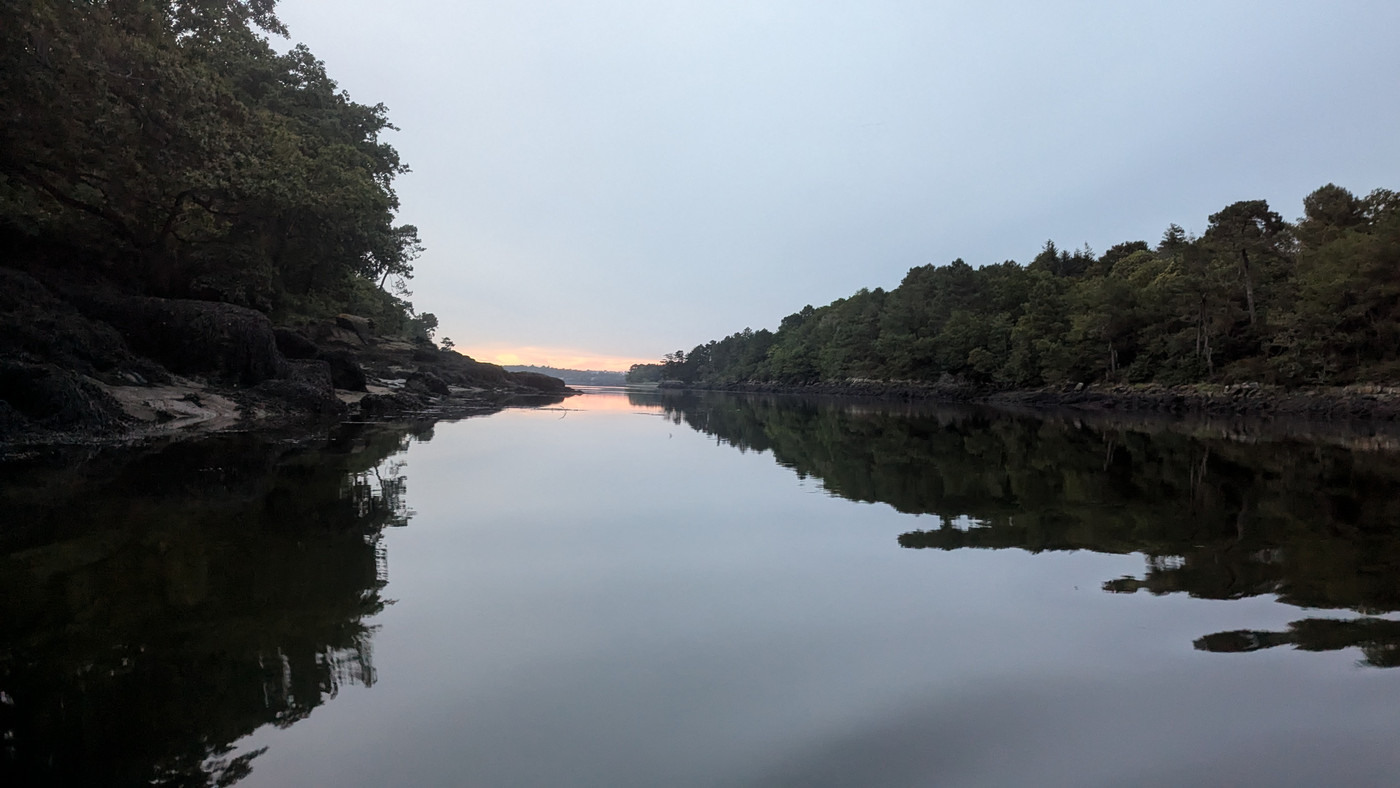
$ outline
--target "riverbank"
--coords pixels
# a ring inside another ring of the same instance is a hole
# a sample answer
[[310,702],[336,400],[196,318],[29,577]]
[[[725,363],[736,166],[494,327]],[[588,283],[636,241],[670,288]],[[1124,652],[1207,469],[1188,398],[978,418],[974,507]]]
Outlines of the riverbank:
[[958,382],[925,383],[912,381],[853,380],[807,384],[741,383],[710,386],[681,385],[674,382],[663,383],[661,389],[786,394],[919,401],[940,401],[1052,410],[1066,409],[1100,413],[1225,416],[1270,419],[1275,418],[1400,424],[1400,388],[1374,385],[1293,389],[1255,384],[1174,386],[1115,384],[1082,384],[1022,390],[1004,390]]
[[575,393],[556,377],[514,372],[433,345],[380,334],[372,320],[349,314],[292,325],[275,325],[262,312],[226,303],[133,295],[108,284],[0,268],[0,456],[51,444],[122,442],[162,435],[326,425],[339,422],[455,418],[498,410],[512,404],[549,404]]

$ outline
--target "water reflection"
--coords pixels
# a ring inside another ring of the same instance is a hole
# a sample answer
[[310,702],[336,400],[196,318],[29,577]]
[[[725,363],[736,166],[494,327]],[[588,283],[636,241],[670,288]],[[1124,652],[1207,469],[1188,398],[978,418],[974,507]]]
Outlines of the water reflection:
[[887,503],[901,512],[932,516],[935,526],[900,534],[899,545],[912,549],[1017,548],[1032,552],[1085,550],[1146,556],[1143,576],[1109,579],[1102,587],[1112,593],[1186,594],[1211,600],[1273,595],[1286,604],[1366,614],[1356,619],[1310,618],[1291,624],[1287,632],[1223,632],[1198,638],[1196,648],[1211,651],[1250,651],[1288,643],[1302,650],[1361,649],[1366,664],[1389,667],[1400,664],[1400,623],[1373,617],[1400,610],[1400,459],[1385,436],[1332,433],[1299,439],[1300,432],[1285,425],[1261,432],[1239,425],[1106,421],[1091,424],[1077,417],[1050,418],[965,407],[821,402],[785,398],[673,393],[665,396],[666,416],[742,450],[765,451],[801,477],[816,477],[828,493],[852,500]]
[[408,523],[405,468],[393,457],[428,431],[380,428],[346,432],[312,446],[235,434],[197,443],[158,444],[138,451],[89,451],[6,468],[0,500],[6,523],[0,538],[0,717],[0,772],[6,784],[228,785],[248,773],[259,751],[232,757],[231,743],[262,725],[292,726],[349,684],[374,685],[370,617],[383,608],[387,568],[381,529]]
[[1351,620],[1319,619],[1306,619],[1290,623],[1286,632],[1239,630],[1208,635],[1195,641],[1194,646],[1201,650],[1216,652],[1246,652],[1287,645],[1306,651],[1328,651],[1355,647],[1361,649],[1364,664],[1380,667],[1400,667],[1400,622],[1376,618],[1364,617]]

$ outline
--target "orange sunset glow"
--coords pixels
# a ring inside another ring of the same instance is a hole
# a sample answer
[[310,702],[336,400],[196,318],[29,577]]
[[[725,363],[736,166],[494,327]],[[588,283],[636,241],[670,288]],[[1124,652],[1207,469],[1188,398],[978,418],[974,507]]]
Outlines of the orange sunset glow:
[[561,369],[604,371],[626,371],[634,364],[657,363],[659,359],[597,354],[573,348],[526,346],[480,345],[459,345],[455,349],[477,360],[502,365],[522,365],[545,366]]
[[584,394],[570,397],[560,404],[542,410],[541,412],[550,413],[559,410],[573,410],[589,412],[628,413],[654,413],[659,415],[665,410],[660,401],[652,402],[636,399],[616,393],[588,393],[586,389]]

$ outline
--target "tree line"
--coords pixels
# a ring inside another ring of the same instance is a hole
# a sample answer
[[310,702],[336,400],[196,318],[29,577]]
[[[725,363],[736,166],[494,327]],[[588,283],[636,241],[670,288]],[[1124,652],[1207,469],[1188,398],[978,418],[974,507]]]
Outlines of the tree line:
[[658,364],[634,366],[628,381],[673,380],[695,385],[767,382],[786,384],[864,380],[936,382],[949,380],[1010,389],[1084,382],[1177,384],[1251,382],[1305,386],[1400,381],[1400,194],[1381,188],[1363,197],[1330,183],[1305,197],[1301,219],[1287,222],[1263,200],[1238,201],[1211,215],[1206,231],[1197,237],[1173,223],[1154,246],[1141,240],[1116,244],[1099,256],[1087,247],[1065,251],[1049,240],[1028,265],[1010,261],[975,268],[963,261],[912,268],[894,290],[866,289],[817,309],[810,305],[782,319],[777,331],[750,329],[669,354]]
[[11,258],[52,265],[82,260],[88,271],[144,294],[231,302],[282,317],[349,310],[375,317],[387,328],[404,328],[413,316],[405,284],[420,246],[416,228],[394,220],[399,204],[392,182],[408,169],[380,135],[392,128],[384,106],[353,102],[304,45],[279,54],[268,37],[287,35],[271,0],[4,0],[0,30],[0,240]]

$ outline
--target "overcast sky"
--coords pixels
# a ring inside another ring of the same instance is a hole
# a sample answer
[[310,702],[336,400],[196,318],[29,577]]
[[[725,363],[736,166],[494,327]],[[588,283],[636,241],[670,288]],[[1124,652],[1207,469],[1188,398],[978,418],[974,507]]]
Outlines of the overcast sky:
[[441,319],[440,333],[480,360],[618,369],[748,328],[771,327],[807,303],[819,306],[865,287],[895,287],[910,267],[962,258],[974,266],[1011,259],[1026,263],[1049,238],[1064,248],[1158,239],[1171,221],[1200,233],[1208,215],[1237,200],[1264,198],[1287,219],[1298,217],[1305,194],[1330,181],[1362,194],[1378,187],[1400,189],[1400,1],[1283,2],[932,2],[592,1],[282,0],[278,10],[294,41],[306,43],[355,101],[386,104],[399,131],[388,138],[414,171],[398,180],[402,221],[417,225],[427,250],[417,262],[413,302]]

